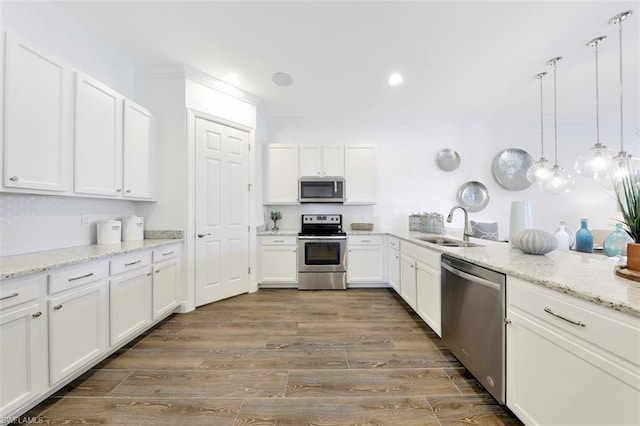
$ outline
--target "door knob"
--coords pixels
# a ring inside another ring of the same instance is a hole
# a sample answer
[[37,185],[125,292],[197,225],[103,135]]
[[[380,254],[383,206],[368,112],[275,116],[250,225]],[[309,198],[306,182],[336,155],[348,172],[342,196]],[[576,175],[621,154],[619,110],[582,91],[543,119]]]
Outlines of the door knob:
[[210,236],[212,234],[210,233],[204,234],[198,233],[197,236],[198,238],[202,238],[206,236]]

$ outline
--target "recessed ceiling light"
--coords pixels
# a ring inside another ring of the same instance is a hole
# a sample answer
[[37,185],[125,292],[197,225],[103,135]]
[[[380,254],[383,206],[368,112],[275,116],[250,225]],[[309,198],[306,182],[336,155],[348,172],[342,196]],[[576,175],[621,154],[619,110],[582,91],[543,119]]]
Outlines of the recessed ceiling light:
[[399,73],[394,73],[389,76],[388,82],[390,86],[397,86],[401,84],[403,80],[403,76]]
[[289,74],[282,72],[277,72],[272,75],[272,80],[275,84],[279,86],[284,87],[290,86],[293,82],[293,78]]

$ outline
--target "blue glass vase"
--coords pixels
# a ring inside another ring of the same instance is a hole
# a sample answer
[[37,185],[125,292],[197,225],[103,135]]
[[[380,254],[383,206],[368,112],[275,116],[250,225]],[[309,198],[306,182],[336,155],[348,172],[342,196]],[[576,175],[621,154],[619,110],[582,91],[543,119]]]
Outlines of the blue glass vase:
[[593,253],[593,234],[588,228],[588,219],[581,219],[581,228],[576,232],[575,241],[576,239],[575,245],[576,251],[588,253]]
[[616,226],[616,230],[607,237],[603,242],[604,254],[609,257],[616,256],[627,256],[627,244],[634,241],[622,227],[622,224],[618,223]]

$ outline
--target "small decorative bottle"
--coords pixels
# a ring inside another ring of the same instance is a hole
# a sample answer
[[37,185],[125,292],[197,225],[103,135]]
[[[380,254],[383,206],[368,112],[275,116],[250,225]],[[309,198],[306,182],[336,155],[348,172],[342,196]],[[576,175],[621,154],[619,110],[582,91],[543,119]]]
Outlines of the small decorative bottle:
[[588,228],[588,219],[581,219],[581,227],[576,233],[576,251],[588,253],[593,253],[593,234]]
[[627,256],[627,244],[634,241],[622,227],[621,223],[616,224],[616,225],[616,230],[609,235],[603,242],[604,254],[609,257],[616,256]]
[[570,249],[574,242],[574,238],[573,234],[566,229],[565,221],[561,221],[558,229],[553,234],[557,242],[557,250],[566,251]]

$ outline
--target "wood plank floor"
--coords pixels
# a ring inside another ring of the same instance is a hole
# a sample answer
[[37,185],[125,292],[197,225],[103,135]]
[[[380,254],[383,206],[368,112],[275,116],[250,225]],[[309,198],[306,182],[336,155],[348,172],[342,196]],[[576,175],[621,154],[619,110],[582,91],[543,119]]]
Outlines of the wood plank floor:
[[278,289],[243,295],[201,307],[191,313],[174,315],[115,354],[25,415],[41,424],[61,424],[182,425],[436,425],[471,424],[486,425],[517,425],[521,424],[508,410],[498,404],[442,345],[439,339],[393,291],[385,289],[350,289],[346,291],[302,291]]

